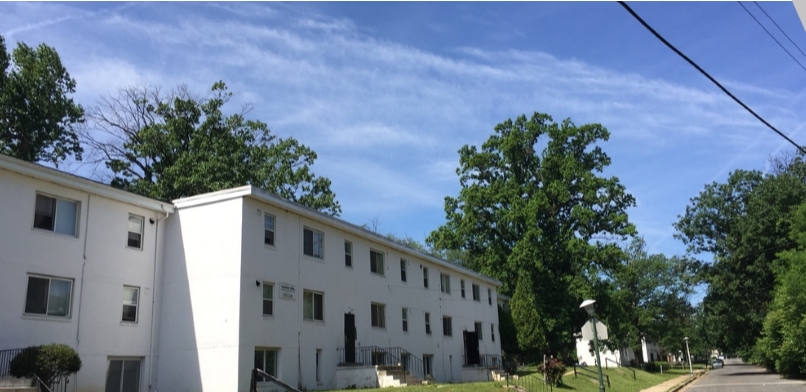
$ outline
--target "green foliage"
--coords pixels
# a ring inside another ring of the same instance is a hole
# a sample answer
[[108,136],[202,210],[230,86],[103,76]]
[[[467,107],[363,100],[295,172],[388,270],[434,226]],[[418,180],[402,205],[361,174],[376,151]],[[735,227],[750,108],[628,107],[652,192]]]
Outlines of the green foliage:
[[500,338],[501,348],[504,353],[511,355],[515,355],[519,353],[520,349],[517,338],[517,329],[515,326],[511,311],[500,306],[498,306],[498,314]]
[[68,376],[77,372],[81,369],[81,361],[76,351],[69,346],[62,344],[52,344],[37,346],[32,346],[25,349],[20,353],[10,362],[9,367],[10,374],[15,377],[24,378],[32,377],[35,375],[46,385],[50,385],[55,381]]
[[19,42],[9,59],[4,38],[0,35],[0,152],[18,158],[31,162],[45,161],[57,165],[69,155],[73,155],[77,160],[81,160],[83,150],[80,144],[75,127],[84,121],[84,109],[67,96],[75,92],[76,84],[62,64],[59,55],[52,47],[41,43],[36,49]]
[[287,199],[333,215],[338,215],[341,210],[330,187],[330,179],[315,176],[310,170],[317,153],[292,138],[282,139],[272,135],[264,122],[245,118],[249,106],[240,113],[227,116],[221,111],[232,96],[222,81],[212,85],[210,98],[195,98],[182,87],[166,97],[153,87],[132,87],[120,90],[117,98],[105,98],[99,107],[91,109],[90,116],[99,130],[109,138],[103,139],[87,134],[88,140],[107,167],[114,173],[113,186],[146,196],[166,201],[248,184],[261,188]]
[[547,350],[565,357],[573,350],[571,333],[584,322],[585,315],[578,307],[583,298],[600,294],[599,274],[617,265],[622,258],[622,251],[612,240],[625,238],[635,232],[627,217],[626,209],[636,203],[616,177],[598,177],[611,160],[596,143],[609,139],[609,132],[599,124],[574,125],[569,119],[557,124],[546,114],[535,113],[530,119],[524,116],[498,124],[493,135],[480,148],[466,145],[459,150],[460,166],[457,171],[462,189],[457,197],[445,197],[446,223],[428,236],[427,242],[437,249],[451,249],[465,252],[468,267],[502,281],[501,293],[512,296],[511,308],[521,347],[530,350]]
[[551,385],[557,386],[563,384],[562,378],[566,371],[566,366],[562,362],[555,359],[556,360],[550,360],[537,366],[537,372],[545,376],[546,381]]

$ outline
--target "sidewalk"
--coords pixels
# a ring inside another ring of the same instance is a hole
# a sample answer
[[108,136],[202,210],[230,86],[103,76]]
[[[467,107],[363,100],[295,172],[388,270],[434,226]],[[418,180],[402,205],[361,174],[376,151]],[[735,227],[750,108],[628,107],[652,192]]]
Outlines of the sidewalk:
[[[689,375],[683,375],[667,381],[649,388],[645,389],[639,392],[667,392],[671,389],[690,379],[692,377]],[[697,375],[699,372],[695,372],[695,378]]]

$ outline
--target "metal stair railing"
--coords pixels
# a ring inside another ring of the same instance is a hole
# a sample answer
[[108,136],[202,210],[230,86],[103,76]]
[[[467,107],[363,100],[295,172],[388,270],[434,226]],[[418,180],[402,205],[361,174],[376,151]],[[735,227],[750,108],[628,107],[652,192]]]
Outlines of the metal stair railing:
[[339,366],[359,365],[370,366],[400,367],[403,373],[405,383],[405,371],[422,380],[425,380],[424,369],[424,363],[422,359],[401,347],[394,347],[384,348],[376,346],[355,347],[355,363],[349,363],[345,362],[345,350],[341,348],[337,349],[339,356]]
[[250,387],[250,392],[257,392],[257,387],[258,377],[261,377],[284,388],[289,391],[294,392],[301,392],[301,391],[287,384],[273,376],[260,369],[256,368],[251,370]]

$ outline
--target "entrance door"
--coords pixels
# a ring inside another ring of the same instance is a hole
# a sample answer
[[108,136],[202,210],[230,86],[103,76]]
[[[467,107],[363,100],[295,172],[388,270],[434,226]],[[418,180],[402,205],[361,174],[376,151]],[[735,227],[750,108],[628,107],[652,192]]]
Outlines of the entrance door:
[[139,386],[141,362],[141,359],[114,359],[109,362],[105,392],[138,392],[140,388]]
[[424,354],[423,357],[424,376],[432,376],[433,374],[433,370],[432,366],[433,362],[433,355],[428,355]]
[[464,338],[465,356],[465,365],[479,365],[480,361],[479,355],[478,336],[477,332],[473,331],[463,331]]
[[344,315],[344,325],[345,347],[345,354],[344,363],[355,363],[355,342],[357,338],[357,331],[355,327],[355,315],[348,313]]

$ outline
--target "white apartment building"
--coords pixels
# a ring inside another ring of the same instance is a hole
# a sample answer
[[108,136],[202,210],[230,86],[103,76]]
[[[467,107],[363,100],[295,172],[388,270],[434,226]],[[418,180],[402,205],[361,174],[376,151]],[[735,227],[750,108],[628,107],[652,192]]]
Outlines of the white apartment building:
[[[411,373],[443,382],[485,381],[489,374],[484,367],[499,364],[501,352],[497,310],[499,281],[407,247],[352,224],[280,198],[255,187],[248,186],[177,200],[170,204],[142,197],[59,171],[0,155],[0,351],[53,342],[69,344],[80,353],[83,369],[69,381],[68,391],[248,391],[252,368],[257,367],[295,387],[314,390],[382,385],[375,364],[402,363]],[[260,382],[260,390],[270,389],[270,383]]]

